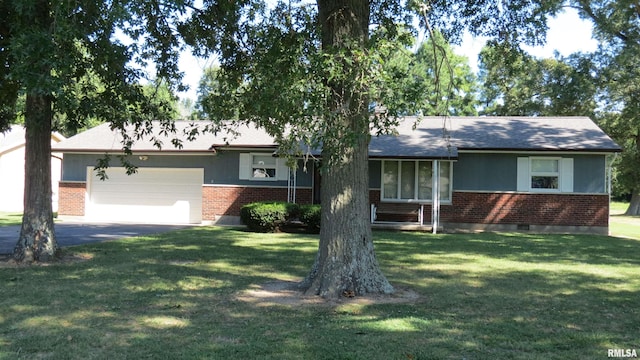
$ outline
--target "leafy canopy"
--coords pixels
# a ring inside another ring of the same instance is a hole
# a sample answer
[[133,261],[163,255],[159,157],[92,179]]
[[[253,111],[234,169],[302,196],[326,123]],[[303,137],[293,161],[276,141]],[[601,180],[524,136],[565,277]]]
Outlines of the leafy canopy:
[[[241,1],[233,4],[217,3],[195,14],[185,25],[189,32],[188,42],[197,47],[200,55],[211,53],[219,55],[220,67],[206,75],[210,79],[201,85],[199,104],[202,112],[213,121],[221,122],[234,119],[238,122],[255,122],[276,138],[288,152],[295,152],[301,141],[315,148],[321,145],[326,149],[331,139],[342,138],[342,146],[350,141],[349,130],[332,123],[329,127],[326,120],[343,112],[364,110],[369,113],[370,127],[383,133],[395,126],[398,116],[409,114],[474,114],[473,77],[448,47],[443,50],[450,62],[449,68],[438,63],[443,57],[432,57],[429,47],[433,42],[446,44],[445,39],[456,41],[464,29],[478,35],[502,37],[531,44],[539,43],[546,30],[546,15],[556,13],[561,2],[525,3],[518,1],[484,1],[424,2],[370,1],[371,20],[368,39],[362,50],[345,43],[341,49],[323,49],[316,5],[302,1],[278,1],[271,7],[260,1]],[[413,20],[418,15],[420,27],[431,26],[442,31],[443,36],[434,36],[413,55],[408,51],[418,30],[413,27]],[[357,109],[342,107],[337,109],[328,102],[336,96],[348,101],[364,101]],[[349,92],[336,94],[336,84],[348,84]],[[453,94],[443,91],[453,85]],[[338,143],[335,149],[338,153],[342,149]],[[444,74],[450,70],[458,74]],[[456,83],[448,84],[450,77]],[[360,100],[351,97],[357,93]],[[438,71],[431,71],[437,65]]]

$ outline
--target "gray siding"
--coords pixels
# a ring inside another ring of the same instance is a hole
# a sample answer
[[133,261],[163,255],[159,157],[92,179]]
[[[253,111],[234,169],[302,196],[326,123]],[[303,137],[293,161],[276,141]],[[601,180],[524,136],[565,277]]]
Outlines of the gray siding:
[[517,156],[512,154],[465,154],[459,154],[458,162],[454,162],[453,169],[453,190],[498,191],[516,191],[517,185]]
[[[287,181],[269,181],[239,180],[239,151],[226,151],[215,155],[168,155],[150,154],[146,161],[139,160],[137,155],[132,156],[130,160],[132,164],[141,167],[191,168],[204,168],[204,184],[235,185],[260,186],[287,186]],[[62,181],[86,181],[86,167],[94,167],[102,156],[97,154],[78,154],[66,153],[63,158]],[[301,162],[297,171],[297,186],[302,187],[312,187],[312,176],[311,169],[305,173],[302,168]],[[110,165],[114,167],[122,166],[117,156],[112,156]]]
[[[530,156],[525,154],[478,154],[464,153],[459,155],[458,161],[453,163],[453,189],[473,191],[517,191],[517,157]],[[148,155],[148,161],[140,161],[136,155],[130,159],[133,164],[142,167],[199,168],[204,168],[204,184],[260,186],[288,186],[286,181],[269,181],[239,180],[239,151],[226,151],[215,155]],[[605,155],[563,155],[574,159],[574,193],[606,193],[605,171],[606,161]],[[101,155],[95,154],[67,154],[63,158],[62,181],[86,181],[86,168],[95,166]],[[381,185],[381,160],[370,160],[369,165],[369,174],[370,188],[378,189]],[[297,187],[311,187],[313,182],[313,166],[308,165],[307,173],[303,169],[303,162],[299,161],[297,173]],[[111,166],[121,166],[118,158],[113,156],[111,162]]]
[[574,155],[574,192],[593,193],[606,193],[606,155]]
[[[479,154],[463,153],[459,155],[459,160],[454,164],[453,177],[453,190],[483,191],[517,191],[517,158],[533,156],[529,154],[493,154],[487,153]],[[546,154],[543,156],[556,156],[574,159],[574,193],[606,193],[605,179],[606,159],[605,155],[595,154],[574,155],[558,154]]]
[[382,160],[369,160],[369,187],[373,189],[377,189],[381,188],[381,174]]
[[[201,155],[188,156],[178,155],[156,155],[150,154],[146,161],[139,160],[137,155],[132,156],[128,159],[132,164],[141,167],[191,168],[204,168],[205,179],[211,179],[213,172],[213,156]],[[73,154],[67,153],[63,155],[62,178],[63,181],[86,181],[86,171],[87,167],[94,167],[103,155],[93,154]],[[110,166],[115,167],[122,167],[120,160],[117,156],[111,156]]]

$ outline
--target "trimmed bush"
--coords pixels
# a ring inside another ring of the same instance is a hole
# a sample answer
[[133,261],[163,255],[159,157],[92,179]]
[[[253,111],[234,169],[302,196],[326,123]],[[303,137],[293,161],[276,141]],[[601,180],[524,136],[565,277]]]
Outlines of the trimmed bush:
[[307,231],[314,233],[320,233],[321,215],[321,209],[320,205],[304,205],[300,207],[300,214],[299,218],[301,222],[307,225]]
[[284,202],[256,202],[245,205],[241,209],[240,214],[241,220],[250,230],[260,232],[274,232],[279,231],[283,224],[285,224],[287,220],[291,218],[291,214],[297,214],[299,210],[299,206],[295,204],[291,204]]

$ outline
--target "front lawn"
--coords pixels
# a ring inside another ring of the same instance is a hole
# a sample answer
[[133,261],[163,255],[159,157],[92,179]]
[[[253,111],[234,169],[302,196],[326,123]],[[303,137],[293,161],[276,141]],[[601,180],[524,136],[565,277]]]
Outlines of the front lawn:
[[85,259],[47,266],[20,267],[0,266],[0,359],[363,359],[604,359],[612,348],[640,349],[640,240],[599,236],[496,234],[442,234],[375,232],[376,247],[382,268],[396,288],[416,292],[420,297],[405,303],[384,304],[346,301],[335,304],[294,305],[246,301],[246,293],[275,280],[296,280],[306,275],[316,253],[317,236],[294,234],[254,234],[239,230],[215,227],[190,229],[154,236],[81,246],[65,250]]
[[610,233],[614,236],[625,237],[640,240],[640,216],[628,216],[624,215],[630,203],[616,202],[612,202],[610,206]]
[[20,213],[14,213],[0,212],[0,226],[4,226],[21,225],[22,223],[22,214]]

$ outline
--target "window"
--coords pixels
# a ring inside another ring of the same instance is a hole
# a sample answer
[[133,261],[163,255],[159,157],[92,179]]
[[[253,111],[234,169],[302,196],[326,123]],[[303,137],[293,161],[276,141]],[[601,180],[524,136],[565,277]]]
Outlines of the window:
[[573,158],[533,157],[518,158],[518,191],[547,192],[573,192]]
[[[382,192],[381,196],[383,201],[431,201],[433,196],[433,161],[416,161],[384,160],[382,163]],[[441,201],[451,201],[451,188],[450,184],[451,162],[439,162],[440,168],[440,195]]]
[[289,170],[284,159],[275,157],[270,153],[243,153],[239,155],[239,179],[244,180],[260,180],[264,181],[287,180],[289,175]]
[[252,166],[251,170],[252,178],[276,178],[277,159],[275,157],[268,155],[252,155]]
[[559,159],[532,158],[530,163],[531,165],[530,175],[531,181],[531,189],[559,189]]

